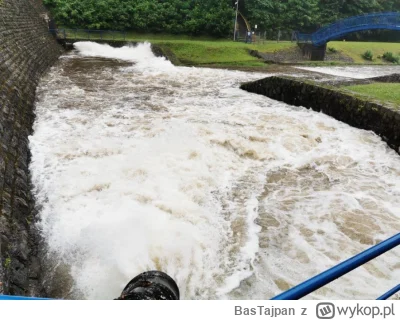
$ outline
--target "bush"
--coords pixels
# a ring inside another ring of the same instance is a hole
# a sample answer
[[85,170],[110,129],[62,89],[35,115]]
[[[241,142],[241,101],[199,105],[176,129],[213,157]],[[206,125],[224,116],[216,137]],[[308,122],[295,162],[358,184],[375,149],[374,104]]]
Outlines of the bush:
[[399,63],[399,57],[395,56],[392,52],[385,52],[383,55],[383,59],[389,62],[395,63]]
[[332,47],[328,47],[328,53],[337,53],[338,51],[336,48]]
[[369,50],[365,51],[362,55],[362,56],[365,60],[372,61],[373,57],[373,53]]

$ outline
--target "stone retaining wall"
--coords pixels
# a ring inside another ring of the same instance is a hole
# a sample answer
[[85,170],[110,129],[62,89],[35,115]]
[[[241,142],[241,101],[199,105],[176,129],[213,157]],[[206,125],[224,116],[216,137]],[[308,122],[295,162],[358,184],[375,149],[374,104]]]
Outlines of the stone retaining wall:
[[380,77],[370,78],[370,80],[379,82],[392,83],[400,83],[400,74],[392,74],[390,75],[382,76]]
[[306,82],[296,79],[285,77],[270,77],[253,82],[243,84],[241,88],[250,92],[261,94],[273,99],[281,101],[291,105],[306,107],[318,112],[322,112],[334,118],[357,128],[373,131],[380,136],[388,143],[388,145],[400,153],[400,113],[395,106],[383,105],[377,102],[370,102],[365,99],[351,95],[350,93],[342,92],[334,88],[323,87],[314,83]]
[[58,58],[63,50],[48,32],[48,28],[43,16],[46,12],[40,0],[0,0],[0,294],[6,294],[27,295],[33,292],[36,283],[39,276],[39,265],[35,258],[36,252],[35,238],[31,227],[34,221],[33,205],[28,168],[30,157],[28,142],[28,137],[32,132],[32,126],[34,119],[33,107],[35,96],[35,90],[39,79]]

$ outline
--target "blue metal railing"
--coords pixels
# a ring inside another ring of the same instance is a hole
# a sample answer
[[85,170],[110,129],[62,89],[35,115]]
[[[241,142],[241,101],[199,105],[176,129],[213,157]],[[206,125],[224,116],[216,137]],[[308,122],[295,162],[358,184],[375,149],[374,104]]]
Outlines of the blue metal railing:
[[395,294],[400,291],[400,284],[398,285],[384,294],[378,298],[376,299],[379,300],[386,300]]
[[[270,300],[297,300],[311,293],[337,279],[344,275],[392,249],[400,245],[400,233],[392,237],[343,262],[332,268],[308,280],[285,292],[284,292],[273,298]],[[24,297],[0,295],[0,300],[48,300],[43,298]],[[400,284],[381,296],[376,300],[385,300],[392,296],[396,293],[400,291]]]
[[[271,299],[273,300],[297,300],[313,292],[340,277],[361,266],[395,247],[400,245],[400,233],[359,254],[322,273],[308,280],[285,292]],[[377,299],[381,300],[386,299],[391,296],[400,291],[400,284]]]
[[0,295],[0,300],[51,300],[53,299],[44,298],[30,297],[18,296]]
[[349,33],[368,30],[384,29],[389,30],[396,30],[400,31],[400,12],[387,12],[383,13],[372,13],[372,14],[356,16],[337,21],[320,29],[312,34],[298,33],[298,42],[302,43],[307,42],[311,42],[316,46],[321,46],[332,40],[339,38]]
[[62,40],[99,40],[126,41],[126,37],[127,35],[126,31],[99,30],[79,29],[50,29],[49,32],[54,35],[57,39]]

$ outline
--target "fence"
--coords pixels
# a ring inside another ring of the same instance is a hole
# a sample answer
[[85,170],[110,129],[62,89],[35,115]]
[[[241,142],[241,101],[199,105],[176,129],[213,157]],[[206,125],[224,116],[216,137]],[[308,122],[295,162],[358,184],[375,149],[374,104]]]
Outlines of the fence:
[[49,32],[54,35],[57,39],[62,40],[93,40],[122,41],[126,41],[127,34],[126,31],[97,30],[77,29],[50,29]]

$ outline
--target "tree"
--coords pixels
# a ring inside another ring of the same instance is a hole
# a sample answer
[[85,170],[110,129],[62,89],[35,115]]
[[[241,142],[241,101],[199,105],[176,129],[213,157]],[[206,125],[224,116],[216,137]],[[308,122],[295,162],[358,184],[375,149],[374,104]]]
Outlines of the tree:
[[319,23],[319,7],[318,9],[319,0],[285,0],[281,1],[269,0],[246,0],[246,14],[248,18],[253,24],[258,23],[261,27],[261,29],[270,30],[284,29],[287,30],[313,30]]
[[341,0],[340,13],[340,17],[345,18],[343,17],[347,17],[354,16],[368,13],[379,12],[381,8],[381,7],[378,1],[376,0]]
[[344,1],[340,0],[320,0],[318,5],[320,14],[320,19],[319,21],[321,25],[324,25],[329,24],[340,19],[340,9]]
[[112,29],[119,30],[126,29],[145,32],[185,33],[200,34],[207,34],[217,36],[226,36],[231,31],[234,11],[230,0],[161,0],[44,0],[44,4],[48,6],[57,22],[62,25],[67,27],[91,29]]
[[252,25],[258,24],[261,30],[273,30],[278,29],[283,26],[283,20],[280,16],[283,11],[283,6],[281,1],[267,0],[246,0],[245,3],[245,14]]
[[314,31],[320,23],[319,8],[318,9],[319,0],[310,0],[306,1],[292,0],[287,0],[285,10],[283,14],[284,23],[287,29],[308,31],[310,32]]
[[[228,36],[232,31],[234,19],[235,0],[44,0],[45,4],[49,7],[56,21],[63,26],[76,28],[95,29],[132,30],[143,32],[160,32],[180,34],[206,34],[221,37]],[[343,18],[367,13],[387,11],[400,11],[400,0],[243,0],[239,0],[240,9],[252,25],[259,24],[259,30],[297,30],[305,32],[312,32],[319,26],[328,24]]]

